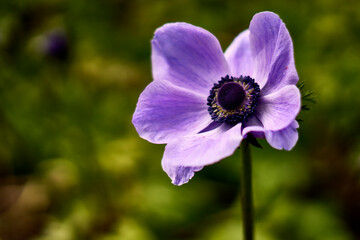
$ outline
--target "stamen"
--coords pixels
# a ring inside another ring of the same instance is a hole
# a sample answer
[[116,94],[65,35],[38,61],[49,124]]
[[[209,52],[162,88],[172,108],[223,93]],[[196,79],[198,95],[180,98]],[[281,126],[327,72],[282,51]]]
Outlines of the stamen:
[[[260,89],[258,84],[251,77],[247,76],[240,76],[239,78],[229,77],[228,75],[220,79],[219,83],[214,84],[214,87],[210,90],[210,94],[207,100],[209,108],[208,109],[210,115],[214,122],[236,124],[244,121],[253,114],[256,107],[258,98],[260,93]],[[208,130],[207,128],[201,132]],[[216,126],[217,124],[211,125]]]

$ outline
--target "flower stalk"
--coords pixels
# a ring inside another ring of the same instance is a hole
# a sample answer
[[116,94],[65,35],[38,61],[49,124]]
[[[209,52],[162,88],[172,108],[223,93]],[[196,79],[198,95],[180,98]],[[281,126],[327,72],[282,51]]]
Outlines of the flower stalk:
[[253,212],[252,186],[252,167],[250,147],[249,140],[245,139],[242,144],[242,155],[241,178],[241,202],[242,210],[243,228],[244,240],[253,240],[254,238]]

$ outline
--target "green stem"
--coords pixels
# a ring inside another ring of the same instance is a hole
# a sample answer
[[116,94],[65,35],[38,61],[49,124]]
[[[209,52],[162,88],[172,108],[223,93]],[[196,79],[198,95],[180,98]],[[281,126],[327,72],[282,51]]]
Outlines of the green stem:
[[252,167],[250,150],[250,146],[248,140],[244,139],[242,146],[242,157],[241,180],[241,197],[242,213],[244,232],[244,240],[253,240],[254,238],[253,212],[252,193]]

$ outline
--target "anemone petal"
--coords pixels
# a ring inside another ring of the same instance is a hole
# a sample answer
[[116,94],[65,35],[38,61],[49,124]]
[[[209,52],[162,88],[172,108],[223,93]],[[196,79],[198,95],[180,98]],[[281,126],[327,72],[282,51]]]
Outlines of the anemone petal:
[[164,170],[174,182],[172,183],[179,183],[178,185],[185,183],[192,177],[194,172],[206,165],[212,164],[233,154],[237,147],[239,146],[242,139],[240,132],[241,123],[226,131],[222,128],[228,127],[223,125],[222,126],[212,131],[185,137],[179,139],[168,143],[166,147],[162,161],[162,165]]
[[249,27],[250,33],[250,45],[253,55],[255,68],[254,75],[255,79],[262,89],[262,95],[270,94],[287,85],[292,85],[296,84],[299,78],[294,63],[294,54],[292,41],[289,33],[285,25],[279,17],[279,16],[271,12],[262,12],[254,15]]
[[220,45],[216,37],[209,32],[201,28],[185,23],[170,23],[158,28],[155,33],[152,43],[152,68],[153,76],[155,81],[169,81],[175,85],[195,92],[207,96],[213,84],[223,76],[229,74],[229,67],[224,56]]
[[202,130],[210,123],[211,119],[208,113],[206,103],[203,97],[185,89],[175,86],[168,82],[160,81],[152,81],[141,94],[139,98],[135,112],[133,116],[133,123],[137,131],[141,137],[153,143],[166,143],[169,141],[191,134],[195,134]]

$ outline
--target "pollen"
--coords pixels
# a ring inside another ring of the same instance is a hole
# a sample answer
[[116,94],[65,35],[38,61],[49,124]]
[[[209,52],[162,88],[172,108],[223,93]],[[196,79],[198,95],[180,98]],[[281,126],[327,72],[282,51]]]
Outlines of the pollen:
[[219,83],[214,84],[213,88],[210,90],[210,94],[207,100],[208,110],[211,117],[213,121],[221,123],[229,123],[234,124],[246,121],[246,119],[254,113],[260,93],[260,89],[258,84],[251,77],[247,76],[234,77],[229,77],[228,75],[220,79]]

